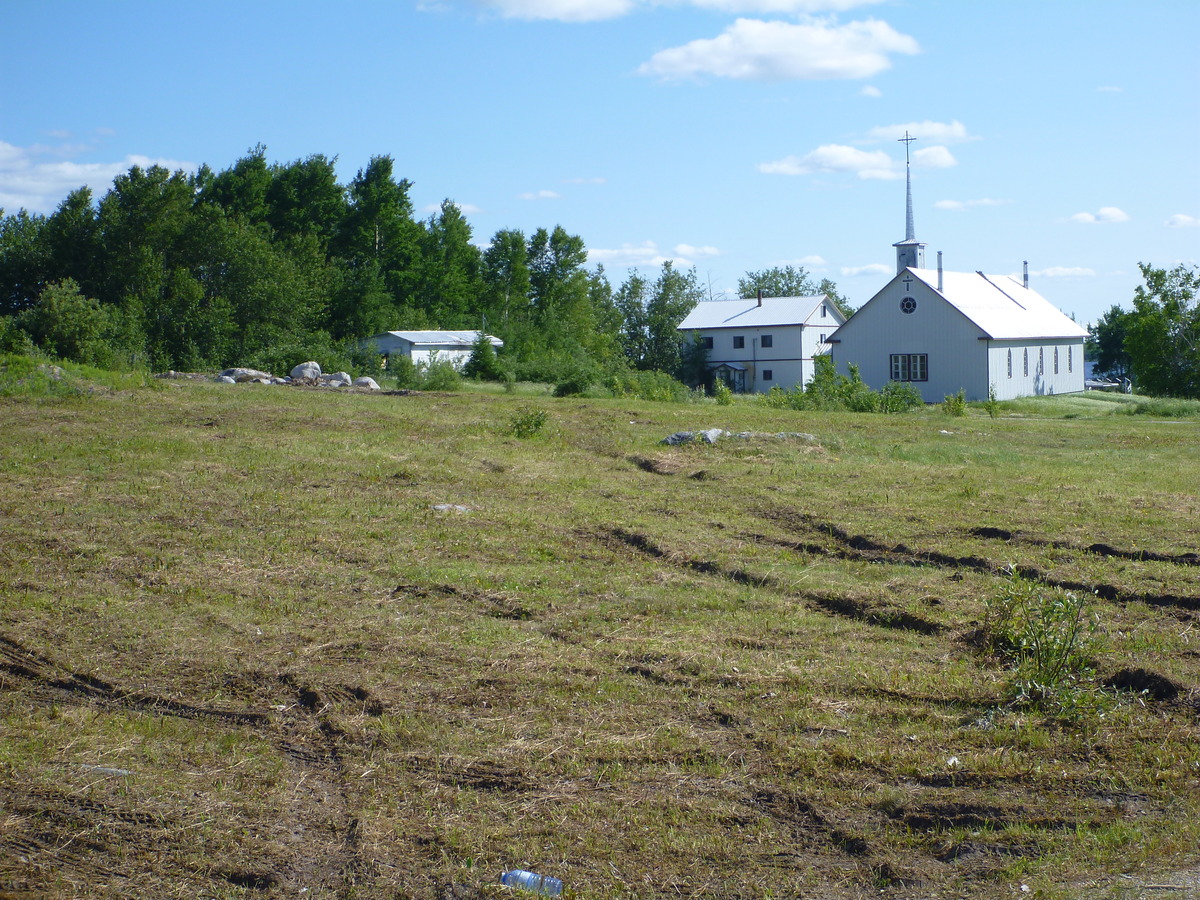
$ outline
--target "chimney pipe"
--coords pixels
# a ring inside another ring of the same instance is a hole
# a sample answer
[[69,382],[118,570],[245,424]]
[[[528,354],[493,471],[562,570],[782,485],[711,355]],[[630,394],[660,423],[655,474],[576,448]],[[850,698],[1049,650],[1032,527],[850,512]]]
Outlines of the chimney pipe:
[[762,307],[763,293],[761,287],[757,291],[757,306]]
[[1023,266],[1023,287],[1028,289],[1029,285],[1029,278],[1028,261],[1024,261]]
[[937,288],[939,292],[943,292],[943,253],[939,250],[937,254]]

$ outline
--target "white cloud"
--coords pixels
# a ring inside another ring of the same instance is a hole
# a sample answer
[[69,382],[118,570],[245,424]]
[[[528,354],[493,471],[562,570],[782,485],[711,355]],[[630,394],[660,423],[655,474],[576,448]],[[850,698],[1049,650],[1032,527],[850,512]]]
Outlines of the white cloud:
[[483,7],[496,10],[504,18],[531,20],[554,20],[566,22],[589,22],[618,18],[631,12],[636,6],[635,0],[484,0]]
[[868,85],[861,88],[860,95],[872,98],[879,98],[883,96],[882,91],[878,88],[872,85]]
[[1168,227],[1176,227],[1183,228],[1200,226],[1200,218],[1181,213],[1170,216],[1164,224]]
[[883,151],[864,151],[850,146],[831,144],[822,146],[802,157],[790,156],[776,161],[759,164],[758,170],[766,174],[801,175],[819,173],[852,173],[863,179],[893,179],[902,177],[901,167]]
[[601,185],[607,183],[607,179],[603,177],[593,177],[589,178],[582,177],[578,178],[574,178],[564,179],[563,183],[570,184],[586,184]]
[[173,172],[179,170],[191,172],[197,168],[195,163],[137,155],[128,155],[122,160],[114,162],[80,163],[64,157],[75,156],[94,148],[81,145],[53,147],[39,146],[22,148],[0,141],[0,206],[10,214],[21,208],[33,213],[51,214],[71,191],[87,185],[97,199],[107,193],[115,177],[127,172],[135,165],[144,168],[159,165]]
[[840,271],[843,276],[850,277],[855,277],[867,275],[880,275],[892,272],[892,268],[883,264],[868,264],[863,266],[851,267],[842,267]]
[[949,123],[937,122],[927,120],[922,122],[913,122],[875,127],[868,132],[868,141],[901,140],[907,135],[922,141],[932,141],[942,144],[960,143],[979,139],[968,133],[966,127],[957,120]]
[[[1050,278],[1095,277],[1096,273],[1093,269],[1084,267],[1063,267],[1049,267],[1045,269],[1030,272],[1030,276]],[[1021,276],[1014,274],[1013,277],[1019,279]]]
[[1102,207],[1097,213],[1081,212],[1070,217],[1071,221],[1087,224],[1103,224],[1120,223],[1129,221],[1130,217],[1121,209],[1114,207]]
[[520,199],[532,200],[547,199],[557,199],[561,197],[560,194],[552,190],[543,189],[535,192],[529,192],[518,195]]
[[671,79],[699,78],[705,76],[759,81],[818,80],[869,77],[891,67],[891,53],[917,54],[921,49],[915,39],[897,32],[887,23],[873,19],[837,25],[822,21],[802,24],[739,19],[717,38],[696,40],[682,46],[660,51],[638,69],[639,74]]
[[1012,201],[1000,200],[988,198],[981,198],[964,201],[950,200],[942,200],[934,203],[934,208],[941,210],[956,211],[963,211],[977,207],[986,207],[1006,205]]
[[679,257],[692,258],[690,259],[712,257],[722,255],[722,251],[715,247],[711,246],[696,246],[682,243],[676,245],[674,249],[675,254]]
[[1097,88],[1097,92],[1118,93],[1122,93],[1123,89],[1119,87],[1115,86],[1102,86]]
[[809,268],[813,268],[824,267],[827,263],[825,259],[818,255],[811,255],[800,258],[795,264]]
[[957,161],[947,148],[943,146],[934,146],[921,149],[912,154],[912,161],[915,166],[926,168],[947,168],[957,165]]
[[691,0],[691,5],[706,9],[712,9],[727,13],[788,14],[809,14],[821,12],[844,12],[856,7],[880,3],[883,0]]

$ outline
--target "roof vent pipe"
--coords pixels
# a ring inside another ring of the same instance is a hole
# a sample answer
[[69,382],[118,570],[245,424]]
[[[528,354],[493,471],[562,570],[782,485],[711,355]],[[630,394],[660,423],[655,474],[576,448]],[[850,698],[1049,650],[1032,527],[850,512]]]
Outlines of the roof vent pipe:
[[939,292],[943,292],[943,252],[938,250],[937,257],[937,289]]
[[1023,261],[1023,287],[1028,289],[1029,285],[1029,278],[1028,261]]
[[763,293],[761,287],[757,291],[757,306],[762,307]]

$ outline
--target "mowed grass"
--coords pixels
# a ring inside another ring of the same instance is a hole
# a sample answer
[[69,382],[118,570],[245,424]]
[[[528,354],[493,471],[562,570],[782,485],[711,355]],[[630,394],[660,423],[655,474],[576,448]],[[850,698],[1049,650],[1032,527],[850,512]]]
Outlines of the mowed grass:
[[[1106,414],[1113,401],[1072,397],[953,419],[932,409],[901,417],[793,413],[747,403],[679,405],[482,393],[398,395],[169,382],[0,397],[0,897],[500,897],[499,871],[518,866],[562,877],[571,897],[1010,896],[1128,896],[1141,885],[1195,881],[1200,858],[1200,432],[1196,421]],[[1062,707],[1014,707],[1005,701],[1006,665],[982,652],[974,635],[1010,564],[1071,590],[1095,589],[1101,636],[1092,674]],[[707,446],[664,447],[668,433],[712,427],[756,434]],[[548,414],[541,434],[518,440],[511,424],[531,404]]]

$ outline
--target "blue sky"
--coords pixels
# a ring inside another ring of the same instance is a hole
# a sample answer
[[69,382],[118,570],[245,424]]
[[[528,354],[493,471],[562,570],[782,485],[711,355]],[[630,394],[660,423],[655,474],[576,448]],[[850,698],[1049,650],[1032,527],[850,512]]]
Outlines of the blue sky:
[[1141,260],[1162,267],[1200,260],[1200,4],[1192,0],[1013,0],[423,0],[419,3],[252,0],[193,2],[6,0],[0,13],[0,207],[50,213],[69,191],[86,183],[100,196],[131,164],[226,168],[260,142],[279,163],[318,153],[336,157],[345,183],[376,154],[391,154],[422,218],[447,197],[462,206],[481,246],[500,228],[562,227],[579,236],[616,285],[636,266],[651,276],[665,258],[694,268],[715,297],[734,290],[745,271],[792,263],[834,280],[856,306],[868,300],[894,270],[892,243],[904,237],[904,146],[896,138],[911,131],[916,235],[953,270],[1017,273],[1028,259],[1033,287],[1084,323],[1118,303],[1129,307]]

